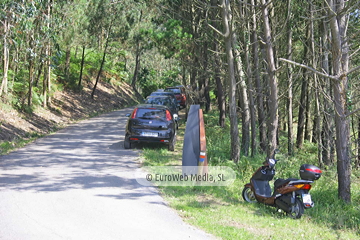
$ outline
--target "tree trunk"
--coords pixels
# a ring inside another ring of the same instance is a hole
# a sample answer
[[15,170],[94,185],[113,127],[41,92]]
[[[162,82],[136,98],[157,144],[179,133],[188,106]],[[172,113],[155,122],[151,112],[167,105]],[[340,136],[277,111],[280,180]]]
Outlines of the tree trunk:
[[269,80],[269,88],[270,92],[268,104],[269,108],[268,133],[268,140],[269,142],[267,152],[267,157],[270,158],[272,157],[277,147],[277,141],[278,119],[278,96],[277,81],[275,73],[276,68],[275,64],[275,60],[273,50],[271,34],[271,28],[269,20],[268,6],[268,2],[266,0],[262,0],[262,13],[264,24],[264,32],[266,47],[266,51],[267,65]]
[[[45,108],[47,105],[47,92],[48,88],[47,87],[48,81],[47,77],[49,77],[48,71],[49,71],[48,65],[47,63],[44,67],[44,71],[43,86],[43,107]],[[46,45],[45,54],[47,58],[50,58],[49,54],[48,50],[49,51],[48,47]]]
[[[217,41],[213,41],[214,59],[214,66],[213,64],[214,72],[214,76],[216,83],[217,96],[217,100],[219,112],[219,120],[218,122],[220,127],[224,128],[225,124],[226,114],[225,98],[224,94],[223,85],[221,78],[221,70],[220,72],[221,65],[221,61],[219,51],[219,42]],[[216,13],[215,13],[211,15],[212,17],[212,23],[215,28],[218,29],[217,22],[215,19],[216,17]],[[211,3],[212,6],[216,6],[218,1],[216,0],[212,0]],[[218,34],[214,31],[214,39],[218,39]],[[214,9],[218,9],[216,8],[214,7]]]
[[203,55],[203,59],[204,75],[204,79],[203,84],[204,82],[203,89],[205,100],[205,113],[207,113],[209,112],[211,108],[211,104],[209,90],[209,85],[208,66],[208,43],[207,40],[204,44]]
[[71,53],[71,49],[69,45],[67,45],[66,51],[65,70],[65,75],[66,81],[69,81],[70,77],[70,65]]
[[[332,156],[333,136],[333,121],[332,116],[333,114],[332,109],[326,96],[323,96],[322,99],[323,103],[323,107],[324,113],[322,119],[323,124],[322,125],[321,135],[322,151],[321,158],[319,158],[320,165],[330,166],[333,162]],[[330,73],[329,60],[329,51],[330,47],[329,42],[329,31],[327,25],[327,21],[323,19],[321,26],[321,34],[322,38],[320,43],[321,45],[321,53],[322,61],[321,66],[325,72]],[[331,87],[332,89],[331,82],[326,78],[322,78],[324,83],[321,87],[327,96],[331,96]]]
[[[243,55],[240,51],[241,46],[238,42],[237,36],[234,29],[233,40],[233,46],[234,52],[236,57],[235,58],[237,73],[239,80],[237,84],[239,85],[239,103],[241,111],[241,117],[242,121],[241,125],[242,127],[241,138],[241,153],[246,156],[250,155],[249,154],[249,150],[251,141],[250,132],[250,127],[251,121],[248,92],[248,87],[245,79],[251,79],[251,73],[248,58],[247,45],[248,39],[246,34],[241,34],[242,45],[245,46],[245,50]],[[239,11],[240,19],[246,19],[245,16],[247,15],[246,8],[243,8],[243,3],[239,2]],[[244,23],[237,24],[243,29],[248,29],[250,28],[246,21],[239,21]]]
[[[136,40],[136,52],[135,63],[134,76],[133,74],[132,84],[131,84],[134,89],[136,89],[136,83],[138,79],[138,77],[140,70],[140,65],[141,51],[142,53],[140,40],[138,37]],[[142,20],[142,16],[143,12],[141,10],[140,13],[139,22],[143,21]]]
[[[49,107],[51,104],[51,98],[50,94],[51,90],[51,39],[48,39],[46,49],[47,54],[45,55],[47,56],[46,67],[47,68],[46,75],[47,75],[45,79],[47,80],[46,86],[48,95],[46,95],[46,90],[43,90],[44,96],[44,101],[43,105],[45,108],[48,104]],[[48,2],[47,11],[47,15],[48,17],[47,26],[49,30],[50,28],[51,8],[52,4],[52,0],[49,0]],[[44,89],[46,89],[45,87],[44,85]]]
[[[30,52],[29,55],[28,59],[29,63],[29,68],[28,66],[29,71],[28,88],[28,99],[27,105],[30,107],[32,104],[32,90],[34,78],[34,56],[33,52]],[[29,49],[30,51],[34,51],[34,39],[33,32],[30,33],[29,42]]]
[[[318,147],[317,149],[317,153],[318,159],[321,159],[322,152],[321,149],[322,146],[321,141],[321,125],[320,121],[321,117],[320,105],[319,94],[318,77],[316,73],[312,73],[313,75],[314,85],[315,109],[314,114],[313,135],[313,139],[312,141],[317,143]],[[311,64],[313,68],[317,69],[317,62],[315,56],[315,43],[314,22],[314,13],[313,4],[310,4],[310,18],[311,46],[311,53],[312,51],[311,58]]]
[[106,53],[108,45],[109,39],[109,34],[111,30],[112,25],[111,23],[106,36],[106,41],[104,49],[103,56],[100,68],[98,72],[98,73],[95,84],[92,91],[91,98],[94,99],[94,96],[95,92],[100,76],[101,75],[103,66],[105,62],[106,57]]
[[312,84],[313,79],[312,78],[311,76],[308,76],[308,85],[306,95],[305,114],[305,123],[304,136],[304,140],[311,142],[311,131],[312,133],[311,124],[311,104],[310,104],[313,100],[312,101],[312,96],[311,92],[313,87]]
[[47,69],[47,78],[46,76],[47,82],[47,89],[48,95],[43,97],[45,98],[43,99],[47,98],[47,102],[43,104],[45,105],[43,106],[49,105],[47,106],[51,106],[51,102],[52,102],[50,94],[51,90],[51,50],[50,41],[49,39],[48,50],[48,55],[46,67]]
[[[255,104],[253,92],[254,92],[253,83],[252,81],[253,77],[252,70],[251,72],[250,49],[249,44],[245,44],[245,54],[246,68],[249,90],[249,109],[250,115],[251,135],[251,157],[254,157],[257,152],[257,149],[256,132],[257,134],[256,123]],[[249,22],[247,26],[247,27],[250,32],[251,28]],[[251,44],[251,34],[248,39]]]
[[[254,71],[255,82],[256,88],[256,95],[258,116],[259,134],[259,144],[261,152],[266,152],[267,138],[266,129],[265,112],[263,94],[263,89],[260,76],[258,71]],[[259,55],[258,57],[259,46],[257,32],[257,23],[255,7],[255,1],[251,0],[252,16],[252,31],[251,38],[252,36],[252,41],[253,67],[255,69],[259,69]]]
[[218,105],[219,113],[219,126],[223,128],[225,125],[226,113],[225,98],[224,94],[223,85],[220,75],[221,75],[220,70],[220,64],[221,62],[219,54],[219,45],[217,41],[214,41],[215,56],[214,77],[216,82],[217,96]]
[[[301,89],[300,98],[300,103],[299,107],[298,120],[297,135],[296,144],[297,148],[301,149],[303,145],[304,139],[304,134],[306,119],[306,106],[307,100],[306,102],[307,95],[308,83],[307,70],[303,68],[302,72],[303,72]],[[304,58],[305,60],[308,54],[308,50],[307,46],[305,46],[304,51]]]
[[132,82],[132,84],[131,84],[133,88],[135,88],[138,76],[140,69],[140,43],[138,40],[136,50],[135,64],[135,66]]
[[6,95],[8,91],[8,75],[9,57],[9,49],[7,43],[7,37],[9,29],[9,24],[7,19],[5,16],[3,23],[4,30],[3,41],[3,80],[0,87],[0,96],[2,96],[2,94]]
[[85,45],[83,45],[82,50],[82,57],[81,61],[80,72],[78,84],[78,88],[79,92],[81,90],[81,86],[83,71],[84,64],[85,58]]
[[347,87],[348,81],[347,76],[349,60],[348,50],[348,43],[346,34],[348,18],[344,10],[345,4],[345,0],[328,0],[328,3],[331,8],[329,11],[329,16],[332,16],[330,20],[330,25],[332,37],[332,62],[334,74],[338,79],[334,81],[333,86],[334,95],[335,115],[336,141],[335,140],[337,157],[338,183],[338,197],[346,202],[351,202],[351,164],[349,156],[349,123],[347,115]]
[[[34,86],[37,87],[38,87],[38,85],[42,72],[44,68],[44,61],[40,61],[40,65],[39,65],[36,77],[34,80]],[[43,54],[44,48],[42,48],[41,51],[40,55],[43,56],[44,52]],[[46,53],[46,45],[45,47],[45,55]]]
[[229,105],[231,141],[231,158],[236,164],[240,158],[239,135],[237,115],[236,106],[236,87],[235,72],[234,59],[232,49],[233,44],[232,43],[233,38],[232,31],[230,23],[231,23],[231,9],[229,0],[222,0],[221,2],[223,23],[224,28],[226,32],[224,36],[225,38],[225,43],[226,51],[228,66],[229,88]]
[[[287,128],[288,138],[288,155],[291,156],[294,154],[294,149],[293,128],[293,76],[293,69],[291,64],[287,64],[287,68],[288,88],[287,111],[287,118],[288,126],[287,124],[288,130]],[[288,32],[287,39],[288,44],[287,49],[287,56],[289,60],[292,60],[292,36],[293,34],[292,27],[289,20],[289,22],[287,22],[287,28]],[[288,19],[290,20],[292,19],[291,12],[291,0],[288,0]]]
[[[241,111],[242,125],[241,123],[242,129],[241,152],[246,156],[250,155],[249,154],[250,140],[250,117],[249,102],[247,92],[247,88],[244,74],[242,61],[241,57],[240,52],[237,47],[238,46],[233,46],[234,52],[237,59],[235,62],[236,62],[236,66],[237,72],[239,78],[239,82],[240,90],[239,88],[240,95],[240,99],[239,97],[240,103]],[[236,36],[234,33],[233,44],[237,44]]]

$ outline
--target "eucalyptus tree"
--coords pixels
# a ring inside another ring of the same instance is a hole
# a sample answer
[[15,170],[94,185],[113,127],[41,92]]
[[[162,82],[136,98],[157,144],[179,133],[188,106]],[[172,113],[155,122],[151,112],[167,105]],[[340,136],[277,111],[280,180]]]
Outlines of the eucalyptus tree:
[[13,7],[14,9],[15,5],[13,1],[5,1],[0,4],[1,8],[0,13],[0,18],[2,26],[3,32],[2,37],[3,35],[3,40],[2,38],[3,43],[2,48],[3,46],[3,60],[3,78],[0,87],[0,96],[4,94],[5,95],[7,94],[8,90],[8,81],[9,59],[9,47],[11,40],[10,41],[12,23],[14,20],[13,11]]
[[225,49],[227,58],[228,70],[229,92],[229,110],[231,138],[231,158],[234,162],[238,162],[240,158],[240,147],[238,124],[236,104],[236,84],[234,59],[233,48],[233,39],[232,18],[230,1],[226,0],[221,0],[220,6],[221,8],[224,32],[220,34],[224,37],[225,45]]
[[42,56],[41,52],[43,47],[46,45],[46,37],[43,36],[43,33],[49,29],[45,29],[43,32],[45,22],[43,12],[46,12],[48,2],[35,1],[22,3],[21,5],[22,21],[22,30],[24,34],[22,35],[24,47],[27,54],[24,59],[27,66],[28,72],[28,84],[27,103],[28,107],[32,107],[33,95],[33,86],[35,78],[35,74],[36,70],[41,65],[37,64],[41,61]]
[[[96,36],[95,40],[98,49],[102,51],[102,57],[93,89],[91,95],[92,100],[95,94],[96,88],[100,78],[106,58],[107,50],[109,43],[111,35],[111,30],[115,22],[117,13],[121,13],[123,7],[118,3],[113,3],[112,1],[104,0],[94,0],[89,6],[90,13],[89,16],[89,23],[90,21],[88,32],[92,35]],[[117,12],[118,8],[117,7],[121,8],[119,12]]]
[[107,59],[107,54],[118,55],[119,49],[114,48],[113,46],[119,46],[115,43],[121,43],[125,38],[127,40],[130,29],[128,24],[126,12],[133,7],[133,1],[120,1],[98,0],[93,0],[88,6],[88,10],[87,14],[89,19],[89,23],[87,31],[92,38],[91,46],[98,51],[101,52],[100,64],[95,82],[92,92],[91,97],[94,98],[96,88]]
[[202,75],[202,66],[204,62],[201,60],[204,52],[203,48],[200,42],[202,43],[201,38],[204,33],[201,33],[203,16],[204,11],[202,11],[198,1],[187,0],[181,1],[169,1],[163,1],[161,7],[162,15],[163,17],[159,19],[160,23],[155,33],[156,44],[162,54],[167,58],[173,58],[178,60],[182,66],[182,84],[188,87],[188,96],[187,100],[189,104],[199,104],[199,96],[198,91],[201,84],[199,80]]
[[[252,33],[253,28],[251,23],[252,15],[252,10],[250,6],[246,5],[246,6],[240,8],[245,12],[241,15],[245,16],[241,19],[243,19],[245,23],[242,28],[247,30],[241,32],[246,32],[246,34],[242,34],[243,44],[244,60],[246,71],[246,76],[247,80],[246,84],[244,79],[243,81],[244,83],[240,85],[243,89],[243,95],[247,94],[249,95],[248,99],[249,99],[247,106],[244,103],[244,108],[248,107],[249,110],[244,112],[246,113],[249,112],[249,114],[243,114],[243,122],[246,122],[247,119],[249,119],[251,127],[251,139],[246,139],[247,134],[245,133],[250,131],[250,129],[243,125],[243,135],[242,139],[243,143],[242,151],[243,151],[245,155],[244,146],[245,146],[244,141],[248,141],[248,145],[251,145],[251,154],[252,158],[258,151],[257,142],[257,131],[255,101],[255,90],[253,84],[254,75],[254,71],[252,71],[253,66],[253,62],[251,60],[252,56],[251,55]],[[242,97],[243,102],[247,102],[246,98]],[[244,90],[249,90],[245,92]],[[246,85],[248,86],[246,89]]]
[[252,66],[254,74],[255,88],[256,99],[257,109],[257,116],[259,132],[259,147],[262,152],[266,152],[267,147],[266,124],[266,117],[265,119],[266,114],[264,106],[264,98],[263,89],[264,87],[261,81],[261,77],[258,69],[260,69],[259,45],[258,34],[258,23],[259,21],[257,11],[258,13],[258,9],[255,4],[255,0],[250,0],[251,12],[251,20],[250,20],[252,27],[250,32],[251,36],[251,41],[252,47],[251,51],[252,55]]
[[[221,57],[221,45],[219,41],[217,41],[219,35],[217,31],[212,31],[213,37],[215,39],[212,44],[211,49],[213,53],[213,62],[212,60],[213,75],[216,85],[217,99],[219,114],[219,127],[225,127],[226,111],[225,105],[226,105],[225,95],[221,69],[223,68],[222,65],[224,64]],[[215,29],[219,29],[219,24],[217,20],[220,10],[218,6],[218,0],[211,0],[211,6],[210,4],[211,10],[209,15],[210,21],[210,25],[214,27]]]
[[62,57],[65,52],[65,58],[64,63],[59,66],[59,70],[65,81],[69,83],[72,88],[75,83],[75,71],[73,74],[71,71],[72,57],[71,59],[72,54],[76,54],[78,48],[82,48],[84,53],[89,41],[89,37],[87,29],[89,24],[89,18],[88,20],[87,10],[89,6],[93,2],[84,0],[77,0],[73,1],[68,1],[58,2],[56,6],[56,11],[54,11],[54,21],[56,18],[56,24],[59,31],[58,42],[61,54]]
[[335,0],[328,0],[328,15],[330,19],[330,26],[332,37],[332,53],[333,83],[335,114],[336,138],[337,168],[338,166],[338,193],[340,198],[346,202],[351,202],[351,160],[349,154],[349,126],[347,102],[349,66],[349,45],[347,33],[349,14],[345,9],[350,6],[348,1],[346,4],[345,0],[333,1]]
[[[287,110],[287,117],[288,127],[287,131],[288,141],[288,153],[290,156],[294,154],[294,150],[293,129],[293,69],[291,64],[287,64],[287,72],[286,76],[288,80],[288,89]],[[293,1],[289,0],[288,0],[287,5],[287,16],[288,20],[286,24],[287,34],[287,55],[286,55],[289,60],[292,60],[293,56],[292,52],[293,44],[293,39],[292,41],[293,36],[292,23],[291,25],[293,15],[291,12],[292,7],[291,2]]]
[[262,8],[262,13],[264,33],[264,39],[266,47],[267,70],[269,81],[269,88],[270,92],[268,106],[269,106],[268,131],[268,145],[267,154],[268,158],[272,157],[277,147],[277,142],[278,120],[278,89],[277,78],[275,73],[276,69],[275,62],[275,58],[272,39],[272,32],[270,22],[268,9],[270,2],[265,0],[261,0]]

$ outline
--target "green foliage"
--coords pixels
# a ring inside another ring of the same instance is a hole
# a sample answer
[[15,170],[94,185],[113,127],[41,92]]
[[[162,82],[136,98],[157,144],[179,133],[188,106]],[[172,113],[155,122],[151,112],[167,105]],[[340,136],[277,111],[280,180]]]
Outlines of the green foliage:
[[151,92],[155,91],[159,88],[159,84],[160,83],[156,82],[156,72],[153,70],[149,70],[145,68],[143,68],[139,75],[139,77],[138,81],[140,86],[141,86],[142,92],[142,96],[145,97],[149,95],[150,95]]
[[[230,135],[229,131],[230,125],[229,119],[226,119],[225,128],[217,127],[218,117],[214,112],[209,114],[204,114],[204,117],[206,126],[212,126],[211,128],[209,127],[206,128],[206,134],[207,146],[208,158],[209,164],[214,165],[221,165],[229,161],[230,157]],[[216,138],[212,138],[211,136],[216,136]]]
[[180,72],[178,69],[170,69],[168,70],[163,72],[162,75],[161,77],[160,75],[160,84],[161,82],[160,88],[164,88],[169,86],[182,85],[182,84],[179,78]]
[[182,21],[173,19],[168,19],[164,24],[163,28],[157,30],[153,32],[153,37],[161,53],[167,58],[176,57],[181,57],[184,53],[185,55],[187,50],[185,46],[188,44],[192,37],[192,35],[185,31],[182,25]]

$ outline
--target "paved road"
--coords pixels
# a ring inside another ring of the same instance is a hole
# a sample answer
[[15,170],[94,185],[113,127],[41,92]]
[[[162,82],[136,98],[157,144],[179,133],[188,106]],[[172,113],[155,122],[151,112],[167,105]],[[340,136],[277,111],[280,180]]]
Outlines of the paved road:
[[138,184],[134,177],[134,171],[141,171],[136,163],[138,156],[137,150],[123,150],[123,138],[126,119],[125,114],[130,113],[132,109],[128,108],[83,121],[62,130],[57,133],[38,140],[31,144],[6,156],[0,156],[0,239],[19,240],[96,239],[212,239],[213,237],[183,222],[179,216],[170,208],[166,204],[154,187],[145,187]]

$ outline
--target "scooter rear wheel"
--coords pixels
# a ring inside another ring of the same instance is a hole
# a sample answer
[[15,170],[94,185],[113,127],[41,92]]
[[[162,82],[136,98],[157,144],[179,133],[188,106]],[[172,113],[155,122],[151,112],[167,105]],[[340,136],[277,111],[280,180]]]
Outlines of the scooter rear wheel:
[[288,215],[289,216],[294,219],[300,219],[304,212],[304,208],[303,204],[299,199],[295,199],[295,203],[293,207],[292,205],[292,209],[291,212],[287,213]]
[[244,187],[244,188],[242,192],[242,196],[245,201],[251,203],[256,203],[257,201],[255,197],[255,195],[253,191],[252,191],[250,187]]

